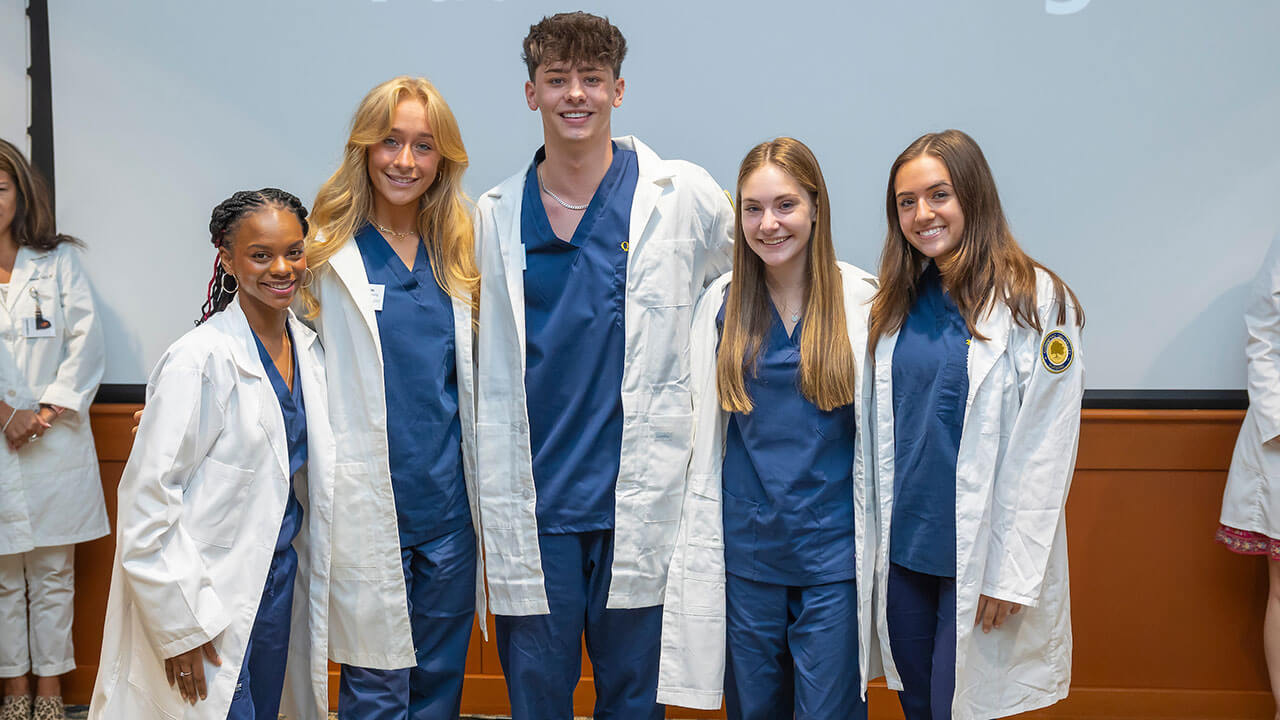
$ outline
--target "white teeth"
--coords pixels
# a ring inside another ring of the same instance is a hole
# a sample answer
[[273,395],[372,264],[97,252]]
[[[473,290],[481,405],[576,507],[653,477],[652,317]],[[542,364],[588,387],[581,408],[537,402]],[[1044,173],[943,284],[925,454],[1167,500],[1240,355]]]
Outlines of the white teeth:
[[562,117],[569,118],[581,118],[585,117],[590,113],[582,112],[573,112],[569,113],[564,113]]
[[931,238],[936,236],[941,233],[942,227],[936,227],[917,233],[920,237],[925,238]]
[[780,244],[789,238],[791,236],[784,236],[786,237],[774,238],[762,238],[761,241],[763,245],[770,246],[775,246]]

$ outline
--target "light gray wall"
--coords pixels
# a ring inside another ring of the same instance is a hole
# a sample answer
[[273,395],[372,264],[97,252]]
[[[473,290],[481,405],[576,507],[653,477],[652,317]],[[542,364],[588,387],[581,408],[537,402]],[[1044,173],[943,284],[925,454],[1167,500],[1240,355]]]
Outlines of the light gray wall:
[[30,148],[26,133],[29,120],[29,104],[28,81],[26,74],[28,55],[25,9],[26,0],[0,0],[0,137],[13,143],[29,156]]
[[[629,40],[624,104],[614,115],[615,134],[638,134],[661,154],[698,162],[731,189],[739,160],[751,145],[779,134],[798,136],[813,147],[824,167],[835,207],[834,224],[840,258],[874,270],[885,228],[884,187],[892,158],[921,132],[958,126],[980,141],[996,174],[1006,211],[1023,246],[1074,286],[1088,312],[1085,346],[1089,388],[1243,388],[1244,290],[1280,225],[1275,178],[1280,177],[1279,43],[1280,3],[1251,0],[1073,0],[868,2],[729,0],[584,1],[582,8],[611,16]],[[350,114],[367,89],[394,74],[423,74],[435,81],[459,118],[472,159],[467,188],[475,195],[526,165],[540,141],[540,121],[524,105],[520,43],[529,25],[546,13],[575,8],[540,0],[355,0],[193,3],[54,0],[50,6],[60,225],[85,239],[111,342],[106,382],[142,382],[159,354],[197,315],[214,257],[206,230],[210,208],[234,190],[277,184],[309,200],[337,163]]]

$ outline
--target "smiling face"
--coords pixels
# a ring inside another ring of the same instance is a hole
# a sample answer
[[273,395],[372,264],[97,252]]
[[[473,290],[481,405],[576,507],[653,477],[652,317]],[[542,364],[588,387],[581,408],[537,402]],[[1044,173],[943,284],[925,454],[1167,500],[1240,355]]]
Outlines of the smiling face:
[[240,219],[235,226],[229,243],[224,244],[219,253],[224,271],[236,277],[240,302],[247,315],[259,316],[272,313],[283,313],[289,307],[306,268],[304,249],[304,232],[297,216],[288,210],[275,206],[267,206],[258,209]]
[[810,194],[790,175],[773,163],[765,163],[745,177],[740,188],[742,229],[749,247],[764,263],[769,270],[786,272],[803,269],[807,260],[807,250],[816,217],[814,202]]
[[964,231],[964,215],[954,189],[949,171],[939,158],[926,154],[907,162],[900,167],[894,179],[894,188],[899,226],[907,241],[925,256],[937,261],[949,258],[959,246]]
[[541,112],[545,142],[551,143],[557,141],[572,142],[603,138],[606,142],[610,137],[611,110],[620,106],[625,88],[625,80],[613,77],[612,70],[594,63],[581,63],[551,62],[538,66],[533,79],[524,86],[529,109]]
[[388,221],[395,213],[394,209],[415,206],[435,181],[442,156],[437,148],[428,117],[426,106],[417,98],[405,98],[396,106],[391,128],[387,136],[367,148],[367,169],[374,192],[374,214]]

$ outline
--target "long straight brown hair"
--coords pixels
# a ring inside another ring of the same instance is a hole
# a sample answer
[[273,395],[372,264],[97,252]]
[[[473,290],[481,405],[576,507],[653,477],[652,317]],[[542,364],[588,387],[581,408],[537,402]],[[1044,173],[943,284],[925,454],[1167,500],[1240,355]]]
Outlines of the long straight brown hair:
[[745,372],[756,373],[756,364],[763,341],[772,324],[771,302],[765,282],[765,264],[746,242],[741,215],[743,184],[752,173],[769,163],[788,174],[809,193],[814,213],[813,230],[806,250],[807,282],[804,301],[805,315],[800,341],[799,388],[804,397],[825,412],[851,403],[856,399],[855,366],[847,330],[842,280],[833,248],[828,194],[822,172],[812,151],[797,139],[782,137],[753,147],[742,161],[737,182],[734,257],[733,271],[725,305],[724,327],[717,356],[717,388],[722,409],[729,412],[751,413],[754,405],[745,385]]
[[[415,99],[423,103],[441,157],[437,177],[419,201],[416,227],[424,242],[437,284],[449,295],[471,303],[474,312],[478,298],[479,275],[475,259],[471,204],[462,188],[462,176],[470,163],[455,116],[435,87],[426,78],[401,76],[382,83],[370,90],[355,112],[340,166],[319,190],[312,212],[312,230],[307,239],[307,266],[316,272],[371,218],[374,189],[369,178],[367,164],[368,148],[384,139],[391,130],[397,105],[404,99]],[[319,312],[319,302],[305,287],[300,293],[308,318]]]
[[954,255],[939,265],[949,294],[957,306],[973,338],[988,340],[976,328],[981,313],[997,300],[1005,302],[1017,324],[1043,331],[1037,312],[1036,269],[1044,271],[1051,278],[1058,307],[1057,323],[1067,322],[1067,298],[1074,309],[1077,324],[1084,326],[1084,313],[1073,291],[1054,273],[1027,255],[1013,237],[1003,212],[991,170],[978,144],[966,133],[952,129],[920,136],[895,159],[890,171],[886,196],[887,232],[880,263],[879,288],[872,300],[868,339],[869,348],[874,350],[880,338],[900,329],[917,295],[917,284],[925,257],[908,242],[898,220],[895,176],[906,163],[925,155],[936,157],[947,169],[964,217],[964,231]]

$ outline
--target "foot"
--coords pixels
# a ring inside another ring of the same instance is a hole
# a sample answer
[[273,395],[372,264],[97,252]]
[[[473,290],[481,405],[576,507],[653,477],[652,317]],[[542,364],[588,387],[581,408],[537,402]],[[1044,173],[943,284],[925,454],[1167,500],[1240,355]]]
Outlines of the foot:
[[65,720],[66,716],[64,707],[61,696],[36,696],[31,720]]
[[3,699],[3,703],[0,707],[0,720],[31,720],[32,716],[32,697],[23,693],[22,695],[11,695],[7,696]]

